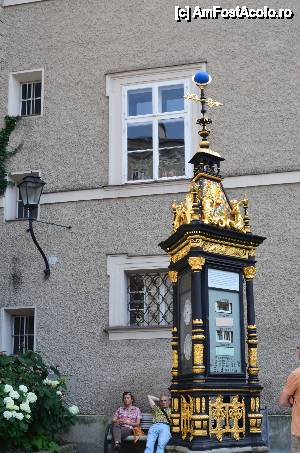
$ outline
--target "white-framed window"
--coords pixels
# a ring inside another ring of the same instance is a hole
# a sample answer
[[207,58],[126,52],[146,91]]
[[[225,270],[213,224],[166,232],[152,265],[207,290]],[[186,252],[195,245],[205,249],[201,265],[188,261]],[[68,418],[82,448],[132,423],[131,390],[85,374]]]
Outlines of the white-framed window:
[[18,307],[14,308],[10,307],[1,308],[0,327],[0,350],[8,354],[18,354],[23,353],[29,350],[35,350],[36,336],[36,324],[35,307]]
[[198,138],[196,120],[200,114],[199,103],[188,101],[183,98],[186,93],[193,91],[192,76],[198,69],[205,69],[205,62],[200,64],[161,68],[107,75],[107,94],[109,98],[109,185],[119,185],[129,183],[142,183],[170,181],[192,177],[192,165],[188,164],[197,149]]
[[188,79],[159,82],[123,88],[123,158],[124,182],[155,180],[167,179],[187,176],[187,170],[189,154],[186,150],[189,146],[189,129],[190,119],[188,101],[184,100],[183,95],[190,90],[190,84]]
[[150,256],[131,256],[123,254],[121,255],[109,255],[107,258],[107,272],[109,276],[109,325],[107,329],[110,339],[114,340],[123,339],[127,339],[170,338],[172,319],[172,287],[167,275],[167,271],[169,263],[169,259],[166,255]]
[[[20,173],[12,173],[9,178],[10,182],[5,191],[4,202],[4,216],[5,220],[19,220],[28,218],[28,211],[24,207],[20,194],[18,186],[22,181],[24,177],[29,175],[40,176],[40,170],[34,171],[28,171]],[[37,219],[39,215],[39,206],[33,210],[32,217]]]
[[36,70],[14,72],[10,74],[9,79],[8,106],[8,114],[12,116],[43,116],[43,100],[44,78],[44,69],[38,69]]

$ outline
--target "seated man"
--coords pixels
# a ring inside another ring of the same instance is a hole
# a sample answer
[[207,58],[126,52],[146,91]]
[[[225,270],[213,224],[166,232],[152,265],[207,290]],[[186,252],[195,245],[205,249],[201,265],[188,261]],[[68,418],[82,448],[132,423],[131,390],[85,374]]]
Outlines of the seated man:
[[[166,445],[171,437],[170,430],[170,420],[171,410],[169,406],[170,404],[170,399],[168,396],[162,395],[158,398],[152,395],[148,395],[148,400],[153,412],[153,423],[150,428],[148,434],[147,439],[146,448],[144,453],[153,453],[156,439],[158,438],[158,444],[157,448],[156,453],[164,453],[164,449]],[[158,405],[155,403],[158,402]]]
[[115,413],[112,420],[113,425],[112,428],[112,434],[115,452],[119,452],[122,440],[133,433],[133,428],[140,425],[141,416],[141,412],[139,408],[133,405],[134,401],[133,395],[129,392],[124,392],[122,397],[123,401],[123,406],[119,407]]

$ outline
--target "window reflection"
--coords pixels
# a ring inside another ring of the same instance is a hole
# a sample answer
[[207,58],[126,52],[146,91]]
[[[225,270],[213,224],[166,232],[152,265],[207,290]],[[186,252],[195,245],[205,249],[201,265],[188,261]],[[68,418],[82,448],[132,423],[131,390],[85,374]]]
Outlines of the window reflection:
[[184,109],[184,88],[183,83],[179,85],[167,86],[163,86],[159,88],[160,110],[158,111],[163,112],[180,111]]
[[151,114],[152,112],[152,88],[143,89],[131,90],[128,91],[128,115],[133,116]]
[[179,119],[161,120],[158,124],[159,146],[159,177],[170,177],[185,175],[185,170],[184,125],[183,117]]

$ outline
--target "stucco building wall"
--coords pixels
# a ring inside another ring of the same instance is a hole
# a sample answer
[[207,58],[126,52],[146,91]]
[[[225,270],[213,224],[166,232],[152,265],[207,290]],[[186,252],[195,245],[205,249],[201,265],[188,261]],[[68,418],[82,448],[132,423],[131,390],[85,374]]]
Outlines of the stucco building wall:
[[[5,224],[1,230],[1,242],[6,244],[1,253],[5,264],[1,276],[1,306],[36,305],[37,327],[37,348],[54,364],[59,364],[62,372],[69,376],[72,400],[79,404],[82,413],[109,414],[118,403],[121,392],[129,388],[137,394],[139,403],[146,410],[146,393],[158,393],[169,386],[171,361],[169,341],[165,339],[111,341],[104,330],[108,327],[108,297],[109,281],[106,264],[108,254],[129,253],[133,255],[161,254],[158,243],[170,234],[171,216],[170,208],[174,195],[157,196],[46,205],[42,207],[43,219],[72,225],[71,232],[45,225],[35,225],[36,234],[48,256],[56,256],[59,262],[52,266],[50,279],[43,282],[43,261],[32,243],[24,222],[13,222]],[[259,358],[261,369],[261,381],[265,388],[263,396],[272,413],[278,413],[277,398],[287,371],[295,366],[294,353],[298,324],[296,291],[297,271],[295,265],[297,258],[294,209],[297,195],[297,185],[291,185],[250,188],[246,190],[251,201],[251,215],[254,231],[269,238],[260,246],[257,257],[258,274],[255,280],[256,309],[259,338]],[[245,190],[228,190],[230,196],[243,196]],[[274,200],[277,206],[285,206],[285,218],[280,210],[275,209]]]
[[[106,96],[105,75],[114,72],[188,64],[206,60],[214,81],[207,93],[225,104],[212,112],[212,146],[227,159],[222,166],[225,176],[283,172],[296,170],[299,137],[295,115],[299,102],[298,80],[299,50],[296,21],[213,20],[176,23],[174,19],[174,2],[148,1],[143,0],[121,3],[116,0],[101,2],[94,0],[48,0],[4,8],[1,12],[6,24],[7,44],[0,80],[0,118],[7,113],[8,78],[9,72],[45,68],[44,115],[39,118],[23,118],[12,135],[11,145],[24,142],[22,149],[7,163],[11,172],[38,168],[47,183],[45,192],[53,192],[97,188],[108,183],[108,100]],[[70,398],[87,414],[110,414],[118,403],[123,389],[129,389],[138,395],[138,404],[146,410],[146,392],[157,394],[169,387],[171,362],[169,341],[165,339],[110,341],[105,330],[108,326],[108,297],[107,254],[151,255],[162,254],[157,244],[171,232],[171,202],[183,196],[174,194],[50,204],[41,206],[41,219],[73,226],[71,231],[35,224],[36,234],[47,256],[56,256],[58,261],[51,269],[51,278],[43,281],[43,261],[34,246],[23,222],[0,223],[1,262],[0,285],[0,307],[36,306],[37,347],[51,363],[59,365],[70,381]],[[299,320],[297,292],[296,206],[298,185],[284,184],[229,190],[229,196],[241,197],[246,192],[250,199],[250,212],[254,231],[269,238],[258,250],[258,273],[255,279],[256,306],[262,383],[265,387],[263,398],[273,414],[279,412],[277,397],[288,370],[296,366],[294,352]],[[297,0],[284,2],[273,0],[272,8],[291,7],[297,17],[300,11]],[[202,7],[210,7],[212,2],[202,1]],[[252,7],[260,7],[262,2],[252,1]]]

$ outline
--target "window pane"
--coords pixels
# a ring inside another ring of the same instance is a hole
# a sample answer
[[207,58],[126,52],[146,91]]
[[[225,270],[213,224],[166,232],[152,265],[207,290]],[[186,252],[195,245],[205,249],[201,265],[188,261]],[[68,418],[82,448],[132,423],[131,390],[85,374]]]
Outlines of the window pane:
[[34,332],[34,317],[32,316],[31,316],[27,317],[26,333],[29,334],[33,334]]
[[153,155],[152,151],[146,151],[144,152],[134,152],[128,154],[128,180],[138,180],[153,179]]
[[28,337],[27,344],[27,349],[29,350],[33,350],[34,348],[34,337],[33,335],[29,335]]
[[145,123],[141,124],[136,124],[132,125],[132,124],[128,125],[127,130],[128,151],[145,150],[152,149],[153,146],[152,141],[152,123]]
[[27,84],[22,84],[22,99],[26,99],[27,97]]
[[38,99],[34,101],[34,109],[33,114],[39,115],[41,112],[41,99]]
[[160,108],[160,112],[164,112],[179,111],[184,109],[184,98],[183,100],[184,92],[184,84],[169,86],[160,87],[159,90]]
[[152,89],[150,88],[145,89],[129,90],[127,94],[128,98],[128,115],[133,116],[151,114],[152,112]]
[[168,177],[181,176],[185,174],[184,136],[184,123],[183,119],[172,119],[168,120],[163,120],[158,123],[159,145],[159,177]]
[[20,330],[20,317],[16,317],[18,316],[14,317],[14,335],[18,335]]
[[36,82],[35,85],[35,98],[41,97],[41,82]]
[[27,98],[31,98],[32,96],[32,84],[30,83],[28,83],[27,96]]
[[31,100],[30,100],[26,102],[27,106],[27,109],[26,114],[29,115],[31,114]]
[[21,111],[21,115],[23,116],[26,115],[26,101],[22,101]]

